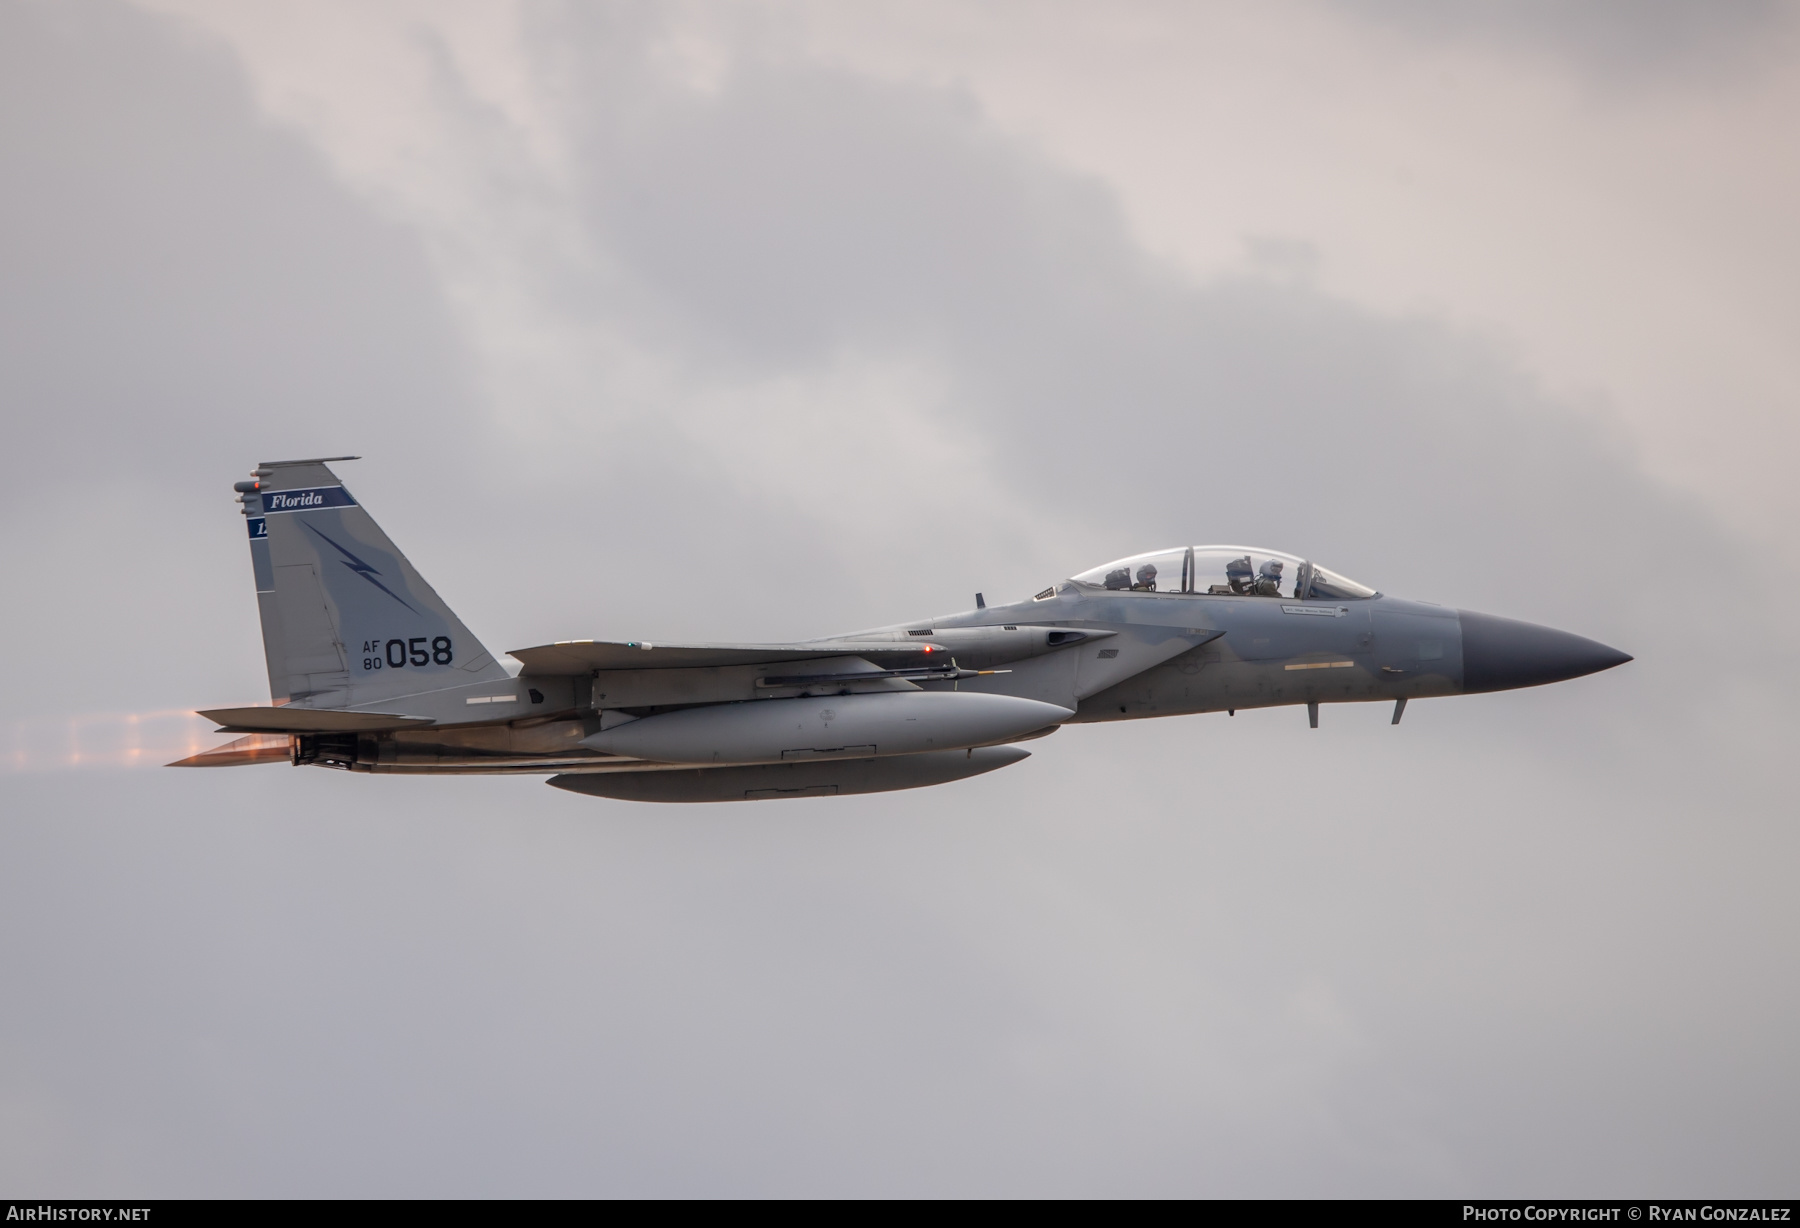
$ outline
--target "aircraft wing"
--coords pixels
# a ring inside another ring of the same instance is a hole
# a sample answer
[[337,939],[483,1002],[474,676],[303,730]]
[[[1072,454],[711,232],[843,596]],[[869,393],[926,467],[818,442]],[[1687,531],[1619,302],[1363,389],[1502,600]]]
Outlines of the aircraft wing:
[[278,733],[372,732],[434,724],[433,720],[394,714],[353,711],[310,709],[291,706],[254,707],[202,710],[197,713],[217,722],[224,731]]
[[948,655],[943,645],[888,640],[871,642],[833,641],[796,644],[653,644],[646,642],[570,641],[510,651],[509,655],[523,663],[526,673],[540,675],[584,675],[596,670],[716,667],[771,664],[838,656],[856,656],[882,666],[924,664]]

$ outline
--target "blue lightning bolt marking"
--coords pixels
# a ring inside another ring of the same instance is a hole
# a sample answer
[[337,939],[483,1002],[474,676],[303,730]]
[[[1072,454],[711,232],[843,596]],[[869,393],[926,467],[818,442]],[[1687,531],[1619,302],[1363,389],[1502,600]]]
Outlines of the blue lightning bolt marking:
[[303,520],[301,524],[346,557],[342,564],[415,614],[420,614],[417,610],[375,578],[382,574],[375,568],[311,525]]

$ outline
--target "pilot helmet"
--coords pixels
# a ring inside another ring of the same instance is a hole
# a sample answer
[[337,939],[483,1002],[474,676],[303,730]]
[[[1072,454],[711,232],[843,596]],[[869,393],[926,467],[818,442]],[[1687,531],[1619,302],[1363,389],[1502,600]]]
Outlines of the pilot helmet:
[[1137,574],[1137,587],[1154,589],[1158,572],[1154,563],[1146,563],[1139,568]]
[[1255,593],[1265,596],[1277,596],[1282,580],[1283,561],[1274,559],[1267,559],[1261,565],[1255,586]]

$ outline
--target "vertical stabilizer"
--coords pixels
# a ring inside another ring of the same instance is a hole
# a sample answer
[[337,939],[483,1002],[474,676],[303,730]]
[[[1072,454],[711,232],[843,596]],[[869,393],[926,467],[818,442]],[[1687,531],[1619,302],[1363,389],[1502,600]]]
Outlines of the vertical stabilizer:
[[456,685],[502,679],[510,676],[433,591],[325,463],[353,457],[262,463],[255,471],[256,481],[237,483],[246,516],[273,701],[317,708],[346,708]]

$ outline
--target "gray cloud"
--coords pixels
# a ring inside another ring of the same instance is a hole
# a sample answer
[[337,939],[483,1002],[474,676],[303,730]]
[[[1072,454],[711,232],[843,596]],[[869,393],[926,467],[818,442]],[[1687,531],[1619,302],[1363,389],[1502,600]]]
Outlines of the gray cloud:
[[[9,561],[55,581],[43,590],[52,599],[14,610],[9,620],[17,642],[106,644],[93,661],[107,677],[101,708],[155,707],[174,682],[208,666],[171,652],[166,639],[171,577],[197,584],[207,552],[240,549],[241,526],[220,515],[219,493],[260,458],[369,450],[439,468],[471,429],[466,365],[416,239],[373,216],[327,178],[315,154],[254,118],[232,65],[154,20],[102,5],[51,13],[35,5],[0,6],[0,140],[8,168],[1,186],[0,404],[6,405],[9,443],[0,464]],[[93,710],[97,695],[67,685],[66,657],[27,653],[20,684],[51,710]],[[232,644],[231,671],[247,663],[237,626],[248,606],[236,591],[227,602],[196,601],[181,614],[207,642]],[[208,524],[204,539],[182,534],[168,517]],[[222,670],[212,685],[240,687]]]
[[1575,5],[1546,0],[1466,0],[1453,4],[1434,4],[1424,0],[1332,0],[1331,6],[1364,19],[1428,39],[1483,44],[1553,57],[1597,81],[1641,87],[1664,82],[1715,79],[1750,68],[1771,66],[1766,56],[1771,44],[1792,31],[1792,8],[1775,0],[1736,0],[1699,6],[1672,0],[1593,0]]
[[[581,157],[574,204],[593,259],[523,268],[538,303],[679,369],[726,411],[677,395],[630,406],[598,368],[588,414],[532,418],[496,407],[481,354],[418,239],[348,194],[299,140],[259,122],[230,64],[152,21],[101,7],[6,10],[0,251],[4,399],[31,451],[11,451],[0,541],[21,593],[4,626],[29,646],[6,710],[197,703],[254,690],[261,670],[229,479],[271,452],[367,451],[350,481],[494,648],[579,633],[809,634],[965,604],[970,588],[1015,594],[1113,555],[1180,540],[1252,540],[1301,550],[1387,589],[1565,625],[1637,652],[1628,670],[1542,692],[1416,705],[1396,732],[1381,711],[1331,711],[1316,735],[1291,711],[1065,730],[1011,772],[930,793],[680,812],[565,796],[523,780],[375,780],[304,771],[8,774],[0,837],[0,1177],[53,1193],[1286,1193],[1529,1194],[1780,1192],[1794,1141],[1792,830],[1774,753],[1793,726],[1776,705],[1794,670],[1769,633],[1776,592],[1697,509],[1642,477],[1615,426],[1551,400],[1505,355],[1433,321],[1377,317],[1280,275],[1192,285],[1133,247],[1106,192],[1048,167],[955,94],[877,84],[745,43],[716,92],[672,88],[651,66],[658,25],[640,9],[539,15],[540,64],[562,82]],[[914,372],[942,394],[929,433],[867,445],[869,406],[851,397],[794,434],[788,465],[747,474],[713,432],[779,428],[760,389],[845,364]],[[931,530],[911,553],[872,549],[888,530],[804,497],[834,465],[888,481]],[[496,167],[516,152],[445,65],[438,89],[467,112]],[[983,491],[932,479],[945,455],[977,454]]]

